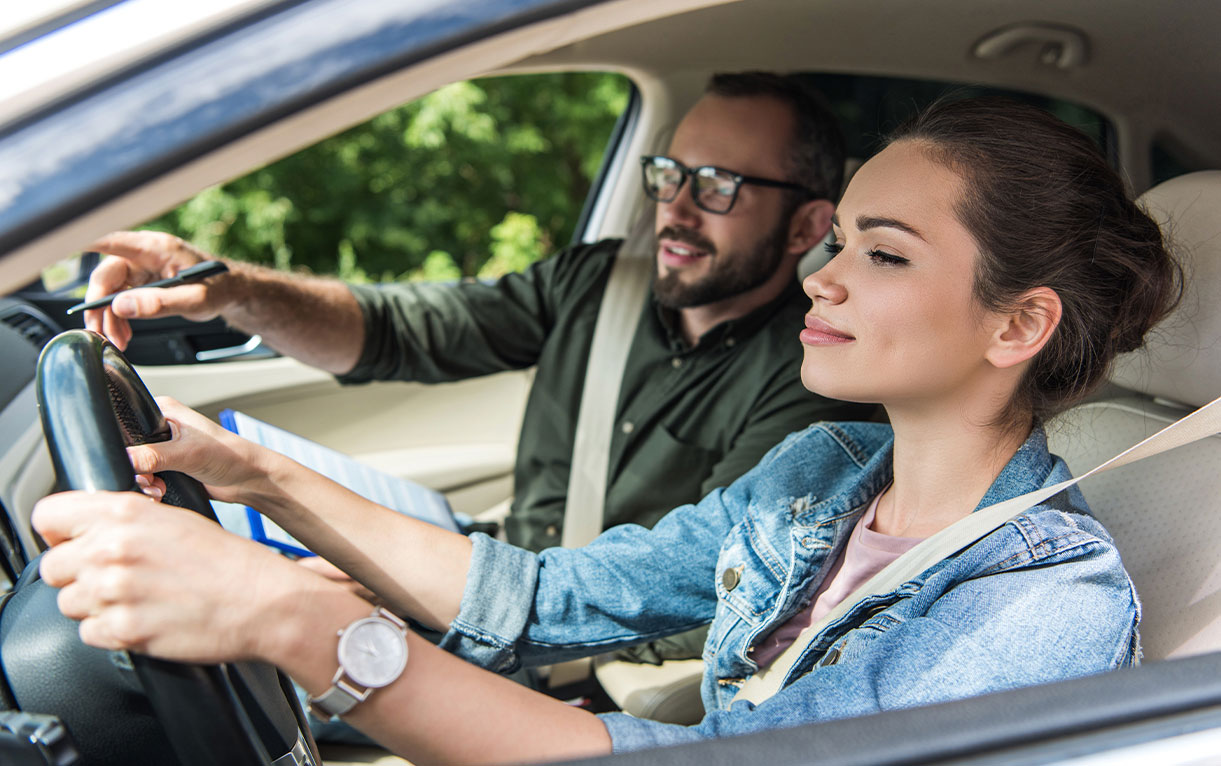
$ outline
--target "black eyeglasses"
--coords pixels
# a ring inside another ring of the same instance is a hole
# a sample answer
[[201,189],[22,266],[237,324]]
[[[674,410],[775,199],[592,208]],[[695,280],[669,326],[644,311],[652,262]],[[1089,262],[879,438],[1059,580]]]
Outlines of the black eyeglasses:
[[664,156],[643,156],[641,160],[643,185],[647,196],[654,201],[667,203],[676,200],[688,176],[692,178],[693,199],[697,207],[711,213],[718,214],[728,213],[735,203],[741,184],[749,184],[800,191],[813,198],[813,192],[798,184],[744,175],[711,165],[689,168],[672,158]]

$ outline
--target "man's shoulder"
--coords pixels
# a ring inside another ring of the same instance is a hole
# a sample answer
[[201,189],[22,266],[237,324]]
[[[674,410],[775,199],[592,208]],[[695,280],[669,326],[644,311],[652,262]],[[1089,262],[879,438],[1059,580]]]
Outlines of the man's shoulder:
[[558,263],[565,263],[570,268],[587,268],[603,266],[614,260],[623,243],[623,238],[607,238],[593,242],[585,242],[572,244],[554,253],[550,258]]
[[583,301],[590,297],[590,289],[601,293],[609,278],[610,271],[623,240],[610,238],[588,243],[579,243],[568,246],[536,264],[547,276],[539,276],[559,298],[569,297]]

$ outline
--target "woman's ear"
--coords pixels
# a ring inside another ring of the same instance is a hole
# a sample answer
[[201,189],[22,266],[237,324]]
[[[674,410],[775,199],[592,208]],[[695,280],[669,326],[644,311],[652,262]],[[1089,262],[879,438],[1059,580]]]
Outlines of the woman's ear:
[[1038,353],[1047,343],[1062,317],[1062,305],[1057,293],[1049,287],[1038,287],[1027,292],[1018,299],[1016,309],[1000,316],[1000,325],[984,357],[997,368],[1008,368],[1026,361]]
[[830,228],[832,216],[834,212],[834,204],[824,199],[816,199],[802,203],[793,214],[790,223],[786,252],[793,253],[805,253],[823,240]]

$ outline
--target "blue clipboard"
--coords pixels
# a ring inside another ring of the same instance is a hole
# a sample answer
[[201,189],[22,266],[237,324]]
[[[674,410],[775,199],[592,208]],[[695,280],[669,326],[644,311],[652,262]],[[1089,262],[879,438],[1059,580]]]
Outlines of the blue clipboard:
[[[447,501],[441,493],[414,482],[378,471],[346,455],[232,409],[225,409],[218,414],[221,425],[228,430],[289,457],[376,503],[457,533],[460,528]],[[245,506],[250,538],[291,555],[300,557],[316,555],[257,509]]]

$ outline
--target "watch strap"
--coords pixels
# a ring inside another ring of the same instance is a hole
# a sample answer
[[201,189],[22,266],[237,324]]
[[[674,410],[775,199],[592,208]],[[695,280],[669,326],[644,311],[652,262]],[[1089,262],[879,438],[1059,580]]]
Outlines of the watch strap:
[[368,688],[361,690],[350,684],[342,677],[344,669],[340,668],[328,689],[320,695],[308,699],[309,712],[321,720],[327,720],[334,716],[342,716],[368,697],[372,690]]

